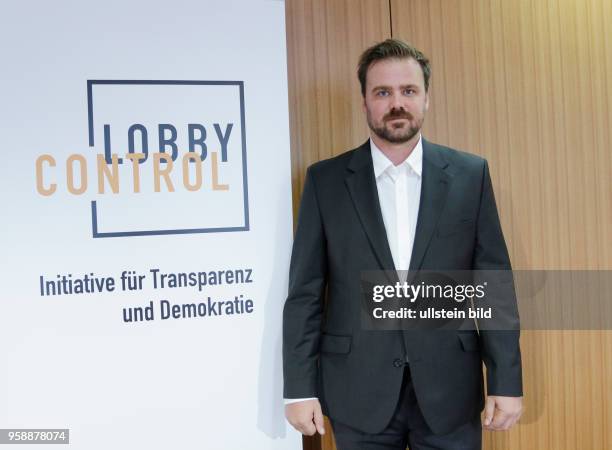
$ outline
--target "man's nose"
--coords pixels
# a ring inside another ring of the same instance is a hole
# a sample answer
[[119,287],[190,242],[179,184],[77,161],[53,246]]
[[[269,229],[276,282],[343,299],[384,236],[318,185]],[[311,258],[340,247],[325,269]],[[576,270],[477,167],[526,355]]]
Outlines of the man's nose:
[[392,94],[391,101],[391,107],[394,109],[398,110],[402,110],[403,109],[402,96],[398,93],[396,92]]

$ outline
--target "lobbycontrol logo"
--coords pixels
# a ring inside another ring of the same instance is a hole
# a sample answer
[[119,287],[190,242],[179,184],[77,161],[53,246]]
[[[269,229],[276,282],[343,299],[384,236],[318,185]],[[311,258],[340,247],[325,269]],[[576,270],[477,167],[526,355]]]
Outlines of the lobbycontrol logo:
[[249,221],[246,132],[245,121],[244,83],[239,81],[134,80],[87,80],[87,122],[88,150],[63,154],[43,153],[36,158],[36,189],[39,195],[50,198],[60,195],[91,197],[86,213],[91,215],[91,233],[93,238],[249,231]]

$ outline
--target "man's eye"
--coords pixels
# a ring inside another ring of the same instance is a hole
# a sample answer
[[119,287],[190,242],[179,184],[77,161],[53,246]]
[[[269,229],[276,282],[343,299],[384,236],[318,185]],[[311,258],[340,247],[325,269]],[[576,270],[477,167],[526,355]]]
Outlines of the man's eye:
[[412,95],[416,94],[416,90],[411,88],[407,88],[409,89],[405,89],[404,92],[405,95]]
[[376,95],[379,96],[386,96],[388,95],[388,91],[380,90],[382,91],[378,91]]

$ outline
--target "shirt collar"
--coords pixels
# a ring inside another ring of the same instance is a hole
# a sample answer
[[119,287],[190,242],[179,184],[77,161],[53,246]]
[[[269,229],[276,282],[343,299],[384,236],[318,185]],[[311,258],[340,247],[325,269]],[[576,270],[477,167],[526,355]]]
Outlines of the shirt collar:
[[[393,165],[393,164],[379,148],[378,148],[370,137],[370,145],[375,177],[377,178],[384,173],[387,169]],[[423,150],[422,145],[422,136],[419,134],[419,139],[415,147],[408,157],[408,158],[398,165],[398,168],[403,165],[407,165],[420,177],[422,173]]]

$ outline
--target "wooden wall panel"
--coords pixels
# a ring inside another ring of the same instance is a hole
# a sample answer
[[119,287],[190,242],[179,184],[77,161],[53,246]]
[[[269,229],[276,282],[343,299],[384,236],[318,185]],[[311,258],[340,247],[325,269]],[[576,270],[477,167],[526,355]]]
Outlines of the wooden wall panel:
[[[433,62],[432,103],[423,133],[434,141],[480,154],[489,159],[500,212],[515,269],[612,269],[612,161],[612,30],[606,26],[606,18],[612,17],[612,1],[600,0],[391,0],[392,35],[407,40],[425,52]],[[526,412],[520,426],[509,433],[485,433],[485,449],[612,449],[612,388],[612,333],[608,331],[524,331],[522,341],[525,374]]]
[[[606,0],[286,0],[293,195],[296,213],[306,167],[311,163],[337,154],[359,144],[368,136],[355,72],[358,55],[366,47],[391,35],[402,38],[424,50],[433,62],[432,103],[423,133],[431,140],[480,154],[489,159],[502,221],[515,269],[612,269],[612,174],[612,31],[605,23],[612,15],[612,1]],[[520,426],[509,433],[485,433],[485,449],[612,449],[612,388],[612,336],[611,332],[524,331],[522,341],[525,374],[526,412]],[[332,450],[334,441],[329,434],[322,440],[305,440],[305,448]]]
[[286,15],[291,142],[293,193],[294,212],[296,212],[302,188],[303,177],[308,166],[317,161],[339,154],[360,144],[368,137],[367,128],[361,108],[361,97],[356,72],[358,57],[365,48],[390,36],[389,0],[286,0]]

